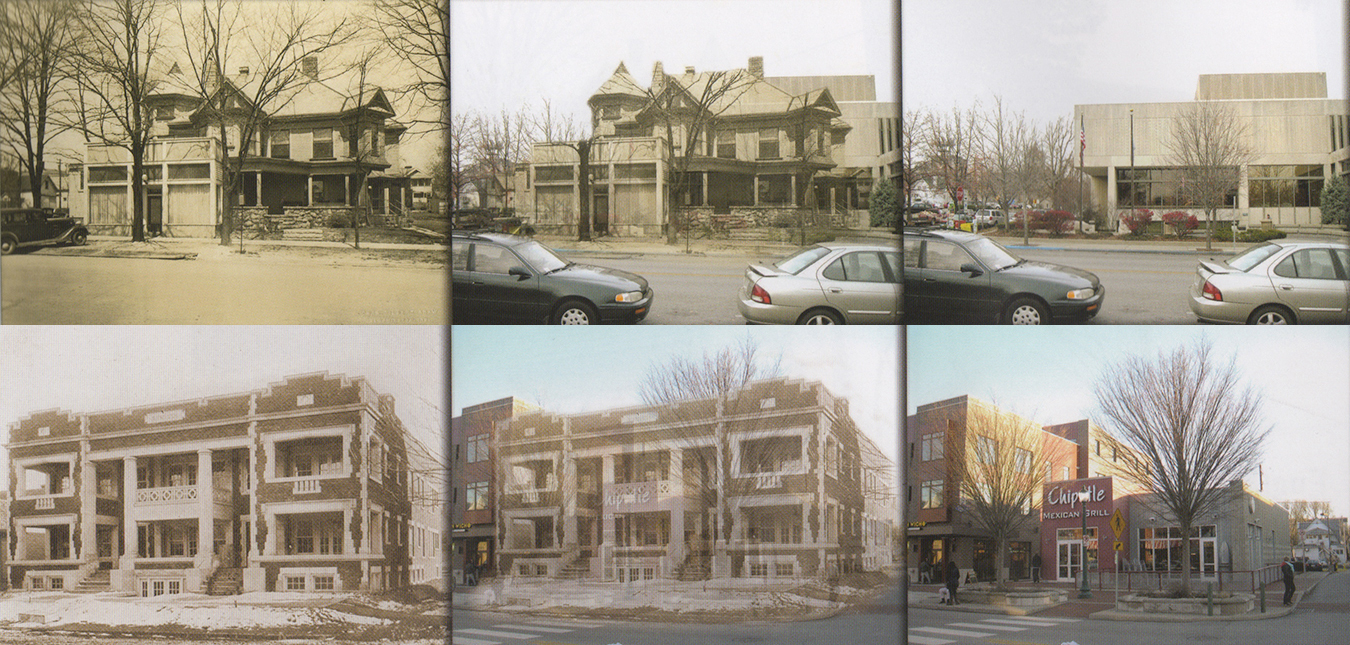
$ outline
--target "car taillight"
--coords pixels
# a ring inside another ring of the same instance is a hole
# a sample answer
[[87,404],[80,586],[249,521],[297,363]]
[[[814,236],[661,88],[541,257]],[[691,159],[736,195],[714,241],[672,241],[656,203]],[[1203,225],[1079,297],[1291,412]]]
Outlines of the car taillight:
[[1207,299],[1222,302],[1223,298],[1222,293],[1209,281],[1207,279],[1202,289],[1202,296]]
[[764,304],[772,304],[769,294],[760,286],[757,284],[752,287],[750,296],[752,301]]

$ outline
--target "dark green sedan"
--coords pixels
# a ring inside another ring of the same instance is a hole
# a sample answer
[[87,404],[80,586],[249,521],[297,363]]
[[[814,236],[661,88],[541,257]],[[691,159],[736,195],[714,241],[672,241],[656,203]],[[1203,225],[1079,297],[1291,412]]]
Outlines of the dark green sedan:
[[905,231],[904,238],[904,313],[906,322],[946,322],[988,324],[1048,324],[1052,322],[1084,322],[1100,313],[1105,291],[1096,275],[1070,267],[1021,259],[989,238],[966,232],[942,230]]

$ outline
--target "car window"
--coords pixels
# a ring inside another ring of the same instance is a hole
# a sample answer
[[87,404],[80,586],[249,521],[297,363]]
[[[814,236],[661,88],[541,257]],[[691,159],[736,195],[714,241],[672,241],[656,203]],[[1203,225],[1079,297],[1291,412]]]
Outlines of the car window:
[[1337,276],[1330,249],[1315,248],[1296,251],[1277,265],[1274,271],[1277,275],[1293,278],[1322,279],[1337,279]]
[[479,272],[488,273],[507,274],[512,267],[520,265],[519,260],[508,250],[500,246],[478,243],[473,246],[474,270]]
[[452,264],[451,266],[453,271],[468,271],[468,259],[470,255],[470,244],[464,241],[454,240],[452,243]]
[[516,250],[537,273],[548,273],[566,267],[570,263],[558,255],[552,250],[537,242],[531,241],[517,246]]
[[922,240],[916,239],[905,239],[904,244],[904,257],[905,267],[910,268],[918,268],[920,265]]
[[982,262],[986,266],[995,271],[1018,264],[1021,260],[989,238],[980,237],[973,240],[966,245],[967,250]]
[[960,271],[961,265],[972,261],[971,256],[959,246],[950,242],[934,240],[929,240],[927,245],[926,258],[926,264],[927,268],[935,270]]
[[1267,243],[1252,248],[1227,260],[1228,266],[1239,271],[1245,272],[1282,249],[1280,245],[1271,243]]
[[803,250],[775,264],[775,267],[785,272],[795,275],[821,258],[830,253],[830,249],[824,247],[814,246]]
[[883,252],[882,256],[890,270],[890,274],[892,279],[897,282],[901,280],[902,273],[900,267],[900,256],[899,252]]
[[1342,273],[1342,279],[1350,279],[1350,249],[1334,249],[1333,253],[1339,260]]
[[880,254],[874,251],[848,253],[835,260],[822,272],[823,276],[831,280],[861,282],[886,282],[885,273],[882,267]]

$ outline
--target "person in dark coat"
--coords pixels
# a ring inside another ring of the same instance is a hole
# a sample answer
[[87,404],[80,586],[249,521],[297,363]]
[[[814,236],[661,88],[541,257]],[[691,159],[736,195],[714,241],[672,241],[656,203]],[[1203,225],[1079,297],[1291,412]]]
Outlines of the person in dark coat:
[[1033,583],[1039,583],[1042,564],[1042,560],[1039,553],[1035,553],[1031,560],[1031,570]]
[[957,599],[957,592],[960,582],[960,572],[959,568],[950,558],[946,563],[945,578],[946,584],[949,594],[949,604],[954,605],[958,604]]
[[1283,604],[1287,606],[1291,605],[1292,598],[1295,591],[1294,577],[1295,573],[1293,565],[1289,557],[1285,557],[1281,569],[1284,584],[1285,588],[1283,600]]

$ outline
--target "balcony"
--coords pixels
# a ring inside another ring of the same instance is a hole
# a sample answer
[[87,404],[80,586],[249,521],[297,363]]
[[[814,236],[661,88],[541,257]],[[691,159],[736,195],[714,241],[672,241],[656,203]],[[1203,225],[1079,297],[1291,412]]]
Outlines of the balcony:
[[136,492],[135,505],[142,506],[172,504],[197,501],[198,497],[197,486],[178,486],[176,487],[166,487],[138,489]]
[[317,479],[303,479],[293,482],[293,494],[315,494],[321,492],[321,480]]
[[50,497],[41,497],[35,500],[35,508],[38,510],[53,510],[55,507],[54,498]]
[[756,490],[766,490],[782,488],[782,475],[774,473],[761,473],[754,475],[754,486]]

